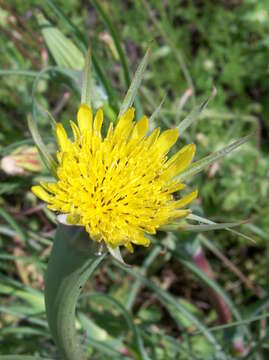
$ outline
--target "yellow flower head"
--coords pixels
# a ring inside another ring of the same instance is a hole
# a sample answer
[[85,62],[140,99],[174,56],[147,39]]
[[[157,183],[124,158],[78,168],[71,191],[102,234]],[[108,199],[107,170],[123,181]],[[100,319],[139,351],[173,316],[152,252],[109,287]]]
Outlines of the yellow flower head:
[[148,125],[148,120],[146,116],[134,123],[134,109],[130,108],[127,112],[120,117],[114,130],[111,122],[104,139],[101,132],[103,120],[103,113],[101,109],[98,110],[93,121],[92,111],[88,105],[82,104],[79,109],[77,117],[78,126],[71,120],[71,126],[74,137],[73,141],[68,138],[62,124],[58,124],[56,131],[59,148],[57,155],[58,163],[57,176],[59,181],[52,183],[41,183],[41,186],[34,186],[32,190],[36,196],[48,203],[48,209],[67,215],[66,221],[71,224],[84,226],[92,239],[99,242],[104,241],[108,246],[113,248],[123,245],[132,251],[132,244],[148,246],[150,241],[145,237],[145,233],[154,234],[159,227],[188,214],[189,210],[183,208],[197,197],[197,190],[180,199],[175,199],[174,193],[184,188],[184,185],[174,178],[189,166],[195,152],[195,145],[191,144],[184,147],[169,159],[167,155],[170,149],[177,141],[178,133],[177,129],[169,129],[160,134],[160,128],[155,129],[151,134],[147,135]]

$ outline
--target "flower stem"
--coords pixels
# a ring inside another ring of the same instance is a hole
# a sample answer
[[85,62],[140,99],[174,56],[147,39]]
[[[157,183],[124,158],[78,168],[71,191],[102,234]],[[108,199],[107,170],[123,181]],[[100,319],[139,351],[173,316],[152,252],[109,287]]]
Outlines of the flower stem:
[[89,277],[106,255],[96,256],[97,243],[90,240],[88,235],[82,228],[78,227],[59,225],[56,234],[48,265],[45,282],[45,304],[48,323],[54,340],[63,359],[66,360],[87,360],[86,356],[81,348],[79,339],[76,333],[75,324],[75,309],[80,292]]

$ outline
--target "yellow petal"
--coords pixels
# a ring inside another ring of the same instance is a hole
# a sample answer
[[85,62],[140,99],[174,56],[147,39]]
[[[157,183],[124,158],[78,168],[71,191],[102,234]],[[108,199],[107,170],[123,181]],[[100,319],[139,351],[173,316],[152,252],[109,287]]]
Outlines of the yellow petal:
[[55,194],[59,188],[57,183],[46,183],[42,181],[40,183],[43,188],[49,193]]
[[196,147],[194,144],[190,144],[185,146],[179,151],[166,163],[167,169],[164,173],[163,172],[162,178],[167,179],[169,179],[176,176],[181,172],[187,168],[190,164],[194,156]]
[[188,216],[191,212],[191,210],[189,209],[185,209],[187,210],[178,210],[174,211],[173,216],[171,219],[172,220],[174,220],[182,218]]
[[176,129],[171,129],[164,131],[160,136],[155,144],[155,149],[156,147],[160,155],[162,154],[166,154],[175,143],[177,141],[178,135],[178,130]]
[[101,135],[100,134],[101,129],[103,121],[103,112],[101,108],[99,108],[95,116],[94,121],[94,134],[97,136]]
[[148,137],[146,140],[146,145],[147,143],[148,147],[154,146],[154,145],[158,138],[160,133],[160,128],[156,128]]
[[134,114],[135,110],[132,106],[132,108],[129,108],[120,118],[117,124],[114,134],[115,134],[115,138],[119,138],[119,137],[123,139],[128,137],[133,127],[132,122],[134,118]]
[[81,132],[90,131],[91,133],[92,125],[92,112],[90,107],[86,104],[81,104],[77,115],[77,119],[79,128]]
[[131,239],[131,242],[137,245],[142,245],[146,247],[149,246],[150,242],[150,240],[149,239],[145,237],[143,232],[137,232],[133,235],[135,236]]
[[57,123],[56,132],[57,140],[61,151],[67,151],[67,150],[69,147],[69,140],[67,136],[66,132],[62,124],[60,122],[58,125]]
[[110,141],[113,135],[113,123],[110,123],[107,133],[106,138],[107,141]]
[[69,224],[74,225],[80,224],[81,220],[81,218],[79,214],[75,213],[72,213],[68,214],[66,219]]
[[140,139],[144,136],[145,136],[148,129],[148,118],[145,116],[143,116],[136,124],[133,130],[132,137],[132,139]]
[[80,137],[80,132],[76,124],[71,120],[70,119],[70,123],[72,130],[74,138],[74,141],[77,141]]
[[196,189],[195,191],[189,194],[181,199],[174,202],[173,206],[177,209],[181,208],[185,206],[191,202],[197,197],[198,193],[198,192]]
[[185,185],[179,182],[174,182],[176,183],[173,183],[169,185],[167,185],[164,189],[164,191],[168,194],[170,194],[178,191],[181,190],[185,187]]
[[46,202],[51,202],[51,201],[53,197],[46,192],[41,186],[33,186],[31,189],[32,191],[37,197]]
[[133,253],[134,251],[133,247],[131,243],[132,242],[127,242],[123,245],[129,250],[129,252]]

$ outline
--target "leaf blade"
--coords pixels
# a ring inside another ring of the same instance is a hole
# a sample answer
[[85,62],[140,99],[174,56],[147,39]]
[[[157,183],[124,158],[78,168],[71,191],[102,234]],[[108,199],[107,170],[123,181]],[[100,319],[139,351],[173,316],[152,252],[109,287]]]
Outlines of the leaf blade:
[[149,61],[150,56],[152,49],[152,43],[151,43],[137,69],[133,79],[128,90],[122,103],[120,108],[119,117],[127,111],[132,105],[136,96],[139,87],[143,78],[144,73]]
[[91,107],[91,56],[90,49],[89,47],[87,54],[85,62],[85,65],[83,73],[83,78],[81,96],[81,104],[85,103]]

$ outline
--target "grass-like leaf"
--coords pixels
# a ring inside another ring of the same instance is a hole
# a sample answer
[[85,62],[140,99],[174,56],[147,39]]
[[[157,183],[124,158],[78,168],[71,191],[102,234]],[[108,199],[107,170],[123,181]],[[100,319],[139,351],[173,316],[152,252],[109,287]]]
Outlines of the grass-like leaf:
[[55,27],[44,17],[42,13],[37,13],[37,19],[40,26],[42,34],[49,49],[57,65],[61,67],[82,70],[84,63],[84,57],[81,51],[74,45],[72,41],[65,36],[60,30]]
[[216,354],[223,353],[220,345],[217,340],[206,326],[200,322],[200,320],[195,316],[170,294],[166,291],[162,289],[144,276],[140,274],[132,269],[123,267],[118,264],[123,270],[132,275],[137,279],[138,279],[146,286],[154,292],[162,303],[167,309],[171,314],[172,318],[174,318],[172,309],[176,310],[183,314],[186,318],[190,320],[192,324],[196,326],[203,334],[208,341],[215,347]]
[[[70,20],[56,4],[50,0],[46,0],[46,2],[53,12],[57,18],[61,19],[68,28],[76,41],[76,44],[82,52],[86,52],[89,46],[88,41],[86,37]],[[118,99],[113,87],[107,78],[107,77],[100,61],[98,60],[93,51],[92,50],[91,56],[94,70],[99,80],[103,86],[106,92],[109,99],[109,103],[115,112],[118,113],[119,109],[118,104]]]
[[132,316],[128,310],[117,300],[110,296],[106,294],[98,293],[91,293],[90,295],[90,299],[94,298],[99,299],[97,298],[102,299],[110,305],[109,307],[110,309],[112,304],[113,305],[118,308],[118,309],[122,314],[131,333],[134,339],[134,342],[141,358],[141,359],[145,360],[149,360],[149,358],[144,347],[143,341],[141,337],[140,332],[134,321]]
[[18,224],[9,213],[5,211],[1,206],[0,208],[0,217],[4,219],[10,226],[12,228],[16,231],[17,235],[19,236],[21,240],[26,241],[27,238],[25,233]]
[[87,54],[86,58],[85,65],[83,73],[83,78],[81,96],[81,101],[82,105],[83,103],[88,104],[91,108],[91,101],[90,97],[91,93],[91,75],[92,77],[91,70],[91,53],[89,48]]
[[0,70],[0,76],[21,76],[32,77],[36,77],[39,72],[37,71],[32,70],[14,69],[9,69],[3,70],[4,69]]
[[[210,220],[205,218],[197,215],[195,214],[191,214],[187,217],[191,220],[198,221],[198,222],[206,224],[208,226],[215,226],[218,224]],[[255,240],[252,238],[242,233],[235,230],[231,229],[231,226],[224,226],[223,229],[233,233],[242,237],[255,243]],[[247,221],[242,221],[241,224],[237,224],[240,225],[241,225]]]

